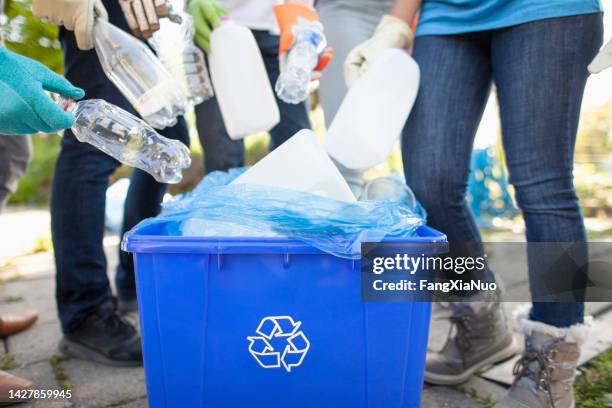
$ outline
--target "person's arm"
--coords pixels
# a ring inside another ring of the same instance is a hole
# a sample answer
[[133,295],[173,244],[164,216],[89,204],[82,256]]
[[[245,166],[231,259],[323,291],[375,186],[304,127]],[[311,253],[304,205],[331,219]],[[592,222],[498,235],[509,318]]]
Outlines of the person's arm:
[[410,22],[413,20],[421,6],[421,0],[394,0],[393,4],[388,14],[384,15],[381,19],[374,33],[371,38],[355,47],[348,55],[344,63],[344,73],[346,85],[350,87],[355,80],[365,72],[384,50],[391,48],[399,48],[408,49],[413,43],[414,35],[410,27]]
[[4,47],[0,46],[0,100],[0,134],[31,134],[39,132],[53,132],[70,127],[74,121],[74,116],[57,106],[44,91],[48,91],[80,100],[84,95],[83,90],[74,86],[64,78],[56,74],[40,63],[12,52]]
[[412,22],[420,8],[423,0],[394,0],[391,8],[388,14],[399,19],[408,23]]

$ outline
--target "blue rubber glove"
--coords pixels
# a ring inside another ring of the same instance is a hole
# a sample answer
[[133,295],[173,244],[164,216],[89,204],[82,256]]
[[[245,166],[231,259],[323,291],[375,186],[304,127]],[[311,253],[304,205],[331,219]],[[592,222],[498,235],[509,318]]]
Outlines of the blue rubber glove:
[[74,86],[68,81],[34,60],[16,54],[0,46],[0,133],[9,134],[33,134],[39,132],[53,132],[70,127],[74,121],[74,117],[70,112],[65,112],[46,94],[45,90],[78,99],[84,97],[84,91]]

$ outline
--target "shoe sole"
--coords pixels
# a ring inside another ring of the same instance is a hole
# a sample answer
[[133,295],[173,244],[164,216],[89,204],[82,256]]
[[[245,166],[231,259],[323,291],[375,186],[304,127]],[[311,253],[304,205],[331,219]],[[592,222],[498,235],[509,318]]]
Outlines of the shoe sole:
[[130,301],[123,301],[119,300],[117,303],[117,310],[123,313],[137,313],[139,310],[138,302],[136,300]]
[[92,361],[111,366],[118,367],[138,367],[143,365],[142,361],[132,361],[114,360],[109,358],[104,355],[89,348],[64,338],[60,342],[58,348],[60,352],[68,356],[84,360]]
[[460,374],[454,375],[450,375],[438,374],[425,371],[424,380],[428,383],[436,385],[458,385],[467,381],[477,372],[495,364],[509,359],[520,351],[515,339],[513,338],[512,343],[507,347],[488,357],[482,361]]

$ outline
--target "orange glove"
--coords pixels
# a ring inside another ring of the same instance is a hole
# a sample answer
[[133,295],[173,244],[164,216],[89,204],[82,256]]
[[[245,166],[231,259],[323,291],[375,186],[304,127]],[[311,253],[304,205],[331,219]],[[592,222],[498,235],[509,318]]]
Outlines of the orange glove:
[[[279,57],[286,53],[293,45],[295,38],[293,29],[299,17],[308,21],[320,21],[319,16],[313,8],[301,3],[286,3],[284,4],[275,6],[274,10],[280,31]],[[315,71],[322,72],[332,59],[333,52],[333,48],[327,48],[319,57],[319,61]]]

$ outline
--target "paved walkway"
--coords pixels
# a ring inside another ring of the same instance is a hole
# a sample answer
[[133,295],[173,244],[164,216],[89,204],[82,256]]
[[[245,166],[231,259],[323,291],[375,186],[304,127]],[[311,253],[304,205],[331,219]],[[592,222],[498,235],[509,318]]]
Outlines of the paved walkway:
[[[35,211],[28,213],[14,212],[0,216],[0,231],[14,231],[14,239],[10,243],[0,242],[0,278],[0,302],[0,313],[32,306],[40,312],[40,319],[30,330],[0,340],[1,363],[10,372],[35,381],[41,389],[71,389],[73,394],[71,400],[37,401],[22,405],[30,407],[126,407],[147,407],[144,373],[142,368],[113,368],[90,362],[65,358],[58,353],[57,346],[60,336],[59,324],[56,314],[54,296],[54,272],[52,255],[48,252],[36,252],[37,247],[44,249],[44,242],[48,242],[48,213]],[[503,368],[482,374],[489,379],[476,377],[459,389],[425,386],[422,407],[478,407],[489,406],[505,392],[511,369],[509,362]],[[591,311],[599,312],[602,321],[599,330],[608,340],[594,340],[587,354],[591,357],[611,346],[612,332],[612,313],[602,314],[608,304],[589,305]],[[118,237],[111,236],[104,240],[109,264],[109,274],[114,271],[117,260]],[[430,335],[430,346],[435,349],[440,346],[448,328],[442,321],[434,321]],[[6,250],[5,244],[11,246],[13,253]],[[15,257],[14,253],[22,253],[27,255]],[[43,243],[33,245],[37,240]],[[127,316],[135,320],[137,316]],[[508,303],[508,307],[516,306]]]

